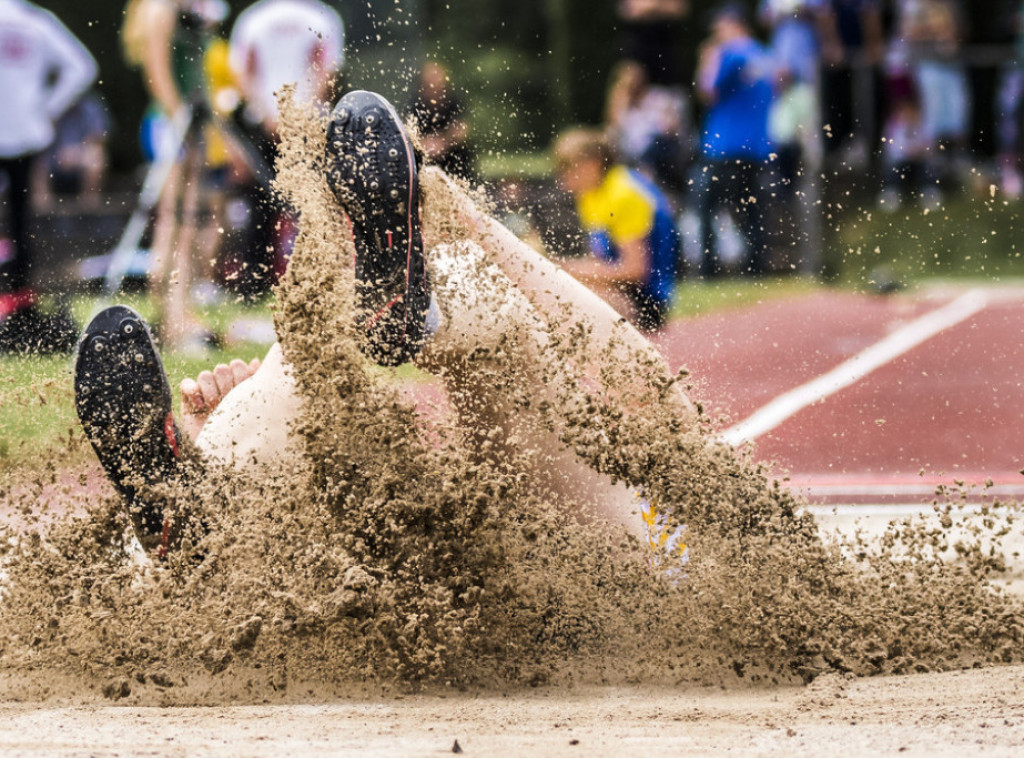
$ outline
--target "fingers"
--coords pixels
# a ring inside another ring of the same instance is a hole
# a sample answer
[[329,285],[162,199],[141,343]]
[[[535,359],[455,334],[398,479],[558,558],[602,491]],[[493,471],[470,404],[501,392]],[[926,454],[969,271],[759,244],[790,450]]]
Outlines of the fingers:
[[218,364],[213,371],[213,375],[217,388],[219,394],[218,401],[228,394],[235,385],[234,375],[231,367],[225,364]]
[[213,410],[228,393],[239,384],[252,376],[262,363],[257,357],[248,363],[236,358],[229,364],[218,364],[212,371],[208,370],[201,372],[196,379],[187,378],[182,381],[180,387],[183,409],[187,413],[197,414],[208,413]]
[[186,378],[180,383],[180,388],[183,410],[186,413],[198,413],[206,410],[206,404],[197,381],[191,378]]

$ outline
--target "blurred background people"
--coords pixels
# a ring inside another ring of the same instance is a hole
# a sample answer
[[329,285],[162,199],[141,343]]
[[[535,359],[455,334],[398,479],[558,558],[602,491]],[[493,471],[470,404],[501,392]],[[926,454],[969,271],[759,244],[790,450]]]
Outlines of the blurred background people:
[[697,75],[698,91],[706,106],[701,142],[701,157],[694,183],[702,249],[700,275],[708,279],[720,273],[720,259],[716,240],[715,219],[717,210],[725,205],[736,215],[748,245],[744,272],[759,276],[769,269],[768,239],[765,224],[766,191],[772,147],[768,134],[768,117],[773,95],[773,66],[765,48],[752,37],[745,7],[734,2],[717,7],[711,17],[711,34],[701,47]]
[[32,205],[38,211],[48,211],[59,199],[70,198],[83,209],[95,209],[99,207],[109,164],[108,145],[112,124],[109,112],[97,92],[91,90],[78,100],[56,123],[54,143],[34,162],[32,174]]
[[830,154],[839,153],[842,161],[850,167],[861,168],[867,165],[878,127],[877,114],[881,99],[876,68],[882,60],[885,47],[881,0],[826,0],[820,18],[820,29],[824,67],[822,86],[826,126],[826,151]]
[[685,101],[667,89],[650,85],[647,72],[641,64],[631,60],[624,60],[616,64],[611,73],[606,105],[605,126],[607,135],[622,161],[646,174],[663,188],[670,189],[677,193],[683,191],[686,157]]
[[1021,158],[1024,151],[1024,58],[1024,3],[1019,3],[1013,16],[1014,42],[1013,53],[1002,67],[996,104],[996,130],[1000,180],[1001,189],[1009,199],[1018,199],[1024,196],[1024,176],[1022,172]]
[[769,31],[769,52],[775,68],[776,92],[769,117],[769,133],[778,157],[779,172],[786,188],[794,189],[802,161],[809,160],[813,171],[820,163],[820,145],[821,113],[818,93],[822,49],[819,33],[822,24],[825,0],[762,0],[759,9],[760,20]]
[[905,46],[912,70],[921,108],[921,130],[929,145],[930,170],[941,179],[946,173],[950,163],[959,170],[961,180],[966,178],[966,153],[971,113],[971,100],[966,69],[960,57],[961,46],[966,34],[965,22],[961,9],[953,0],[903,0],[899,5],[898,32]]
[[[293,97],[296,102],[309,103],[322,110],[327,102],[333,100],[334,88],[345,63],[345,29],[342,19],[333,8],[317,0],[260,0],[240,13],[232,29],[230,39],[230,59],[243,101],[243,125],[267,166],[273,166],[276,158],[276,136],[279,118],[278,95],[285,86],[294,86]],[[245,214],[242,236],[225,266],[229,285],[248,299],[264,295],[283,273],[296,229],[294,220],[258,178],[243,169],[236,179],[234,193],[239,202],[233,206]]]
[[612,149],[602,132],[595,129],[575,129],[563,133],[556,141],[553,151],[560,184],[574,196],[580,223],[588,238],[590,256],[580,259],[568,259],[561,262],[564,269],[600,294],[641,329],[655,330],[663,326],[668,315],[674,291],[680,242],[671,209],[665,197],[649,179],[615,162]]
[[908,91],[891,100],[884,130],[882,153],[882,192],[878,202],[882,211],[891,212],[898,210],[914,189],[919,202],[926,207],[934,207],[938,200],[938,190],[929,165],[929,154],[930,142],[924,132],[920,106],[915,92]]
[[203,190],[219,182],[220,167],[215,167],[212,177],[207,175],[212,106],[210,101],[207,53],[216,36],[216,26],[227,17],[229,9],[222,0],[129,0],[121,36],[127,61],[139,67],[153,102],[144,125],[144,140],[151,142],[154,161],[173,161],[157,210],[151,250],[150,283],[157,300],[161,338],[166,346],[196,352],[205,350],[212,337],[201,325],[192,302],[192,287],[198,267],[209,272],[215,259],[218,235],[203,235],[204,249],[200,249],[199,226]]
[[416,92],[410,107],[410,114],[414,122],[421,147],[429,162],[438,166],[451,175],[472,181],[475,177],[475,157],[472,149],[464,102],[451,85],[450,73],[445,65],[437,61],[427,61],[422,67]]
[[53,143],[56,131],[55,123],[96,78],[97,66],[91,55],[73,34],[52,14],[24,0],[0,0],[0,92],[5,100],[0,110],[0,172],[6,175],[6,212],[11,244],[0,250],[0,350],[25,349],[39,343],[48,327],[36,310],[37,296],[31,281],[31,248],[27,229],[31,167],[34,160]]
[[677,51],[677,41],[682,35],[682,23],[689,10],[688,0],[618,0],[617,10],[622,38],[622,59],[638,62],[647,74],[648,82],[655,87],[683,87],[685,80]]
[[317,0],[260,0],[239,13],[230,36],[231,64],[241,88],[246,116],[269,136],[276,133],[279,118],[277,95],[286,84],[295,86],[293,98],[299,102],[323,104],[332,97],[335,82],[344,65],[345,26],[336,10]]

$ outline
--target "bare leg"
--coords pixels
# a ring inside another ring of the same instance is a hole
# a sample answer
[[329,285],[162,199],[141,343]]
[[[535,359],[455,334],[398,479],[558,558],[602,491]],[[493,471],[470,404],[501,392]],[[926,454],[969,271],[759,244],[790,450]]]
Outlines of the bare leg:
[[162,308],[163,334],[165,343],[170,346],[180,346],[188,333],[194,326],[195,321],[190,312],[189,299],[192,281],[194,248],[196,239],[202,155],[200,145],[189,145],[185,155],[181,193],[181,215],[176,242],[170,253],[172,271],[164,283],[165,287]]
[[[495,265],[486,261],[484,251],[472,242],[438,246],[431,252],[430,265],[435,295],[444,316],[443,326],[418,356],[417,363],[442,378],[467,433],[484,435],[496,428],[501,430],[497,455],[504,449],[525,459],[536,486],[589,507],[584,518],[596,518],[622,526],[642,540],[645,536],[635,491],[595,471],[562,444],[556,434],[545,428],[539,414],[515,402],[517,392],[538,401],[556,402],[560,383],[575,381],[565,366],[552,367],[547,326],[531,303]],[[509,381],[518,386],[506,391]]]
[[172,251],[176,244],[178,233],[178,216],[182,177],[182,167],[180,161],[176,161],[170,169],[157,207],[151,247],[150,282],[152,290],[160,308],[165,297],[164,292],[172,264]]
[[[590,327],[596,355],[607,356],[608,360],[636,360],[633,352],[669,374],[664,358],[648,340],[596,294],[553,263],[521,241],[496,220],[479,209],[471,198],[439,169],[429,167],[421,174],[421,184],[426,194],[424,210],[424,236],[436,240],[455,236],[450,229],[450,216],[453,212],[459,223],[458,231],[482,247],[489,261],[495,263],[550,323],[570,326],[574,323],[582,323]],[[695,412],[693,406],[680,387],[673,397],[680,413],[689,416]]]

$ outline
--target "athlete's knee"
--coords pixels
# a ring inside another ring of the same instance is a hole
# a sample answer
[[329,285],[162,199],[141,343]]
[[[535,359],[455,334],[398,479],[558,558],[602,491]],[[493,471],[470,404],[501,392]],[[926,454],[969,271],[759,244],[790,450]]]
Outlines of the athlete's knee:
[[487,261],[483,250],[474,243],[466,241],[442,245],[433,250],[429,260],[430,271],[435,294],[444,322],[438,335],[444,343],[457,343],[475,350],[493,348],[512,336],[537,326],[537,317],[528,299],[496,265]]

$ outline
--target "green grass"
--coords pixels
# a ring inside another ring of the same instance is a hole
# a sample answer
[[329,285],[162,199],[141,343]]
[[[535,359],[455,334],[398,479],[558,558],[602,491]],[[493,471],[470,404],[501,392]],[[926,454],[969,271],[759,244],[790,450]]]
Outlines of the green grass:
[[[71,433],[77,434],[79,427],[73,405],[72,382],[72,357],[65,356],[0,356],[0,469],[36,464],[41,452],[63,450],[62,442]],[[173,389],[185,377],[194,376],[218,363],[237,358],[247,360],[265,355],[267,346],[244,343],[228,348],[211,350],[204,356],[171,351],[162,356]],[[270,317],[267,305],[252,306],[230,303],[220,306],[200,309],[200,318],[207,327],[217,334],[223,334],[232,320],[244,316]],[[97,298],[79,297],[72,302],[72,310],[78,323],[85,323],[96,308]],[[147,318],[153,318],[154,308],[148,296],[128,295],[117,300],[136,309]]]
[[721,278],[710,282],[684,281],[678,285],[676,298],[670,314],[671,319],[690,317],[785,298],[808,294],[822,288],[822,284],[810,278],[790,276],[753,280],[741,278]]
[[884,213],[872,204],[859,210],[844,212],[833,225],[831,244],[826,254],[827,267],[840,284],[857,289],[871,287],[881,279],[890,279],[907,284],[936,278],[996,281],[1024,277],[1024,247],[1018,233],[1024,203],[1005,200],[997,194],[987,192],[953,197],[937,210],[928,211],[915,205],[907,205],[893,213]]

